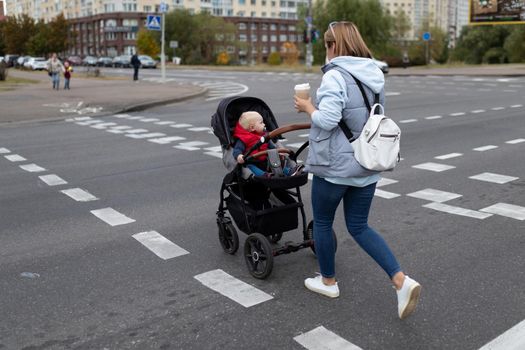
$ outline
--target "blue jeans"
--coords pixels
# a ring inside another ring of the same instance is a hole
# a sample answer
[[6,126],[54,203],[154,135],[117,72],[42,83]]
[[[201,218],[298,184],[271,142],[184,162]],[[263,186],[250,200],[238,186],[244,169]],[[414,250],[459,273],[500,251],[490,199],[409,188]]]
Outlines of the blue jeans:
[[332,234],[332,227],[336,210],[342,199],[343,200],[346,225],[349,232],[361,248],[372,257],[391,278],[401,269],[394,255],[382,237],[368,225],[368,216],[375,190],[375,183],[365,187],[357,187],[334,184],[314,175],[312,186],[312,204],[314,219],[314,224],[313,228],[316,252],[322,277],[333,278],[335,274],[335,244]]
[[60,81],[60,74],[58,73],[52,73],[52,77],[51,75],[53,85],[53,89],[59,89]]

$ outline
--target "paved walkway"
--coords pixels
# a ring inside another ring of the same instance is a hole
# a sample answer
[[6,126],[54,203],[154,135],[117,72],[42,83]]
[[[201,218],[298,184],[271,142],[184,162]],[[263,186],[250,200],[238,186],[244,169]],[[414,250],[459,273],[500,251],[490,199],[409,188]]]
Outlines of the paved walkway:
[[[181,84],[172,82],[165,84],[143,81],[133,82],[130,75],[130,79],[100,78],[82,78],[77,75],[71,79],[71,90],[53,90],[51,82],[46,72],[27,72],[11,69],[8,74],[13,77],[39,80],[38,84],[28,84],[11,91],[0,92],[0,126],[10,123],[39,120],[39,121],[54,120],[81,115],[98,116],[144,109],[157,105],[177,102],[204,94],[206,90],[201,87],[188,84]],[[60,84],[63,88],[63,77]]]

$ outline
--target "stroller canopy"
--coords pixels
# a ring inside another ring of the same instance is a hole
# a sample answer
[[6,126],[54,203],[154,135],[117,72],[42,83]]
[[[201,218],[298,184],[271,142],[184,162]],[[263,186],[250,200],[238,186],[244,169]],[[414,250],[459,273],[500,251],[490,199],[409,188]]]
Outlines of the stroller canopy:
[[234,128],[242,113],[249,111],[256,111],[262,115],[267,131],[271,131],[279,127],[272,112],[266,103],[260,99],[255,97],[237,96],[226,98],[220,102],[216,112],[211,118],[211,126],[215,135],[219,138],[221,146],[228,147],[234,143],[233,134]]

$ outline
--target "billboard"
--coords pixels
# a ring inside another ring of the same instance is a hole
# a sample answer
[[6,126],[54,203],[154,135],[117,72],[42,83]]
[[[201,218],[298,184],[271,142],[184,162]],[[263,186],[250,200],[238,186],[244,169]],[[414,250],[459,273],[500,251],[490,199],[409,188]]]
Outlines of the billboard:
[[480,24],[525,24],[525,0],[470,0],[470,7],[469,24],[473,25]]

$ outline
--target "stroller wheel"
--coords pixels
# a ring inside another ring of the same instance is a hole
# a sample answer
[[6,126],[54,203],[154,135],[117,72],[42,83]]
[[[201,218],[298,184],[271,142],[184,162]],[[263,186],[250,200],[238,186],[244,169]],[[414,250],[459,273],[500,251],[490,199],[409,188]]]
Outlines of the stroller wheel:
[[238,235],[236,230],[231,222],[223,222],[218,220],[217,223],[219,230],[219,240],[222,247],[225,252],[232,255],[235,254],[239,247],[239,240]]
[[254,233],[249,235],[245,242],[244,249],[245,262],[251,275],[256,278],[260,279],[264,279],[271,274],[273,267],[273,251],[268,239],[263,235],[258,233]]
[[[307,227],[307,229],[304,236],[304,240],[306,241],[310,240],[312,241],[310,247],[314,254],[316,253],[315,249],[313,231],[313,221],[310,221]],[[334,230],[332,228],[332,233],[334,241],[335,249],[333,250],[337,251],[338,244],[337,237]]]
[[267,236],[268,240],[272,243],[276,243],[280,241],[283,235],[282,231],[281,233],[277,233],[273,234]]

